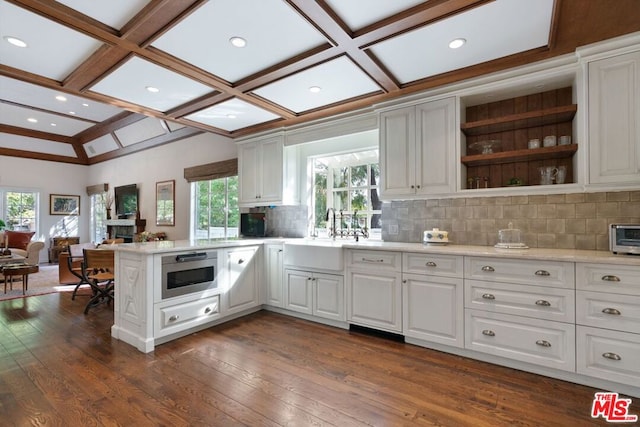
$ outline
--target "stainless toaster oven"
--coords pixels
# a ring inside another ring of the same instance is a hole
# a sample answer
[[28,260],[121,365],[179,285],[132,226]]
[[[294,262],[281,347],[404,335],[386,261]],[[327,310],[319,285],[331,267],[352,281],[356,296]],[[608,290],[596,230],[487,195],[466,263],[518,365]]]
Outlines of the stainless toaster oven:
[[619,253],[640,255],[640,224],[611,224],[609,231],[609,246],[611,251],[615,254]]

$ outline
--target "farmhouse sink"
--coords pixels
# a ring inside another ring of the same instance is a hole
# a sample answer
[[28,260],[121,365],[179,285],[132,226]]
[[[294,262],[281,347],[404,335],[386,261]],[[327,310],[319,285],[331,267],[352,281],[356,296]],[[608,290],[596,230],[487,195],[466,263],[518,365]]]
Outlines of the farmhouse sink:
[[343,242],[330,239],[300,239],[285,242],[284,247],[284,264],[296,268],[342,271],[344,265],[342,244]]

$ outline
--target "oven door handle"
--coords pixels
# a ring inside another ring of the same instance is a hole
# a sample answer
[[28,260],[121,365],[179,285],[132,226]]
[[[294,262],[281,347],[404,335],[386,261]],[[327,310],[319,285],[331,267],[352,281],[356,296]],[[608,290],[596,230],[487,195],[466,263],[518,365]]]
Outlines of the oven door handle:
[[175,256],[175,261],[179,263],[183,262],[187,262],[203,260],[207,259],[207,255],[204,251],[200,253],[183,254]]

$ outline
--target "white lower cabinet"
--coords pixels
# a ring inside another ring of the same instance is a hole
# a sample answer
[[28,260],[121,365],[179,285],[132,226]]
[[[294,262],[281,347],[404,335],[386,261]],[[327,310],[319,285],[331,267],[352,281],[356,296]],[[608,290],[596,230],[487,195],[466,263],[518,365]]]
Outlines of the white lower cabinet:
[[640,388],[640,268],[628,266],[586,263],[576,263],[576,274],[577,372],[583,374]]
[[266,304],[275,307],[284,307],[284,283],[283,248],[283,244],[267,244],[265,247],[266,284]]
[[154,327],[154,337],[161,337],[182,331],[187,329],[205,324],[220,317],[220,312],[219,295],[215,295],[207,297],[190,300],[188,299],[192,297],[180,297],[156,304],[154,308],[155,312],[154,317],[155,322]]
[[285,301],[284,308],[293,311],[303,313],[314,316],[339,321],[346,321],[344,297],[344,280],[343,276],[339,275],[288,269],[285,272]]
[[549,321],[510,315],[467,309],[465,317],[466,326],[465,337],[465,347],[468,349],[543,366],[569,371],[575,371],[575,328],[573,324]]
[[395,333],[402,333],[402,292],[401,253],[397,252],[347,250],[347,319],[349,323]]
[[243,311],[252,308],[257,307],[261,304],[259,284],[257,277],[258,269],[260,265],[259,252],[260,247],[256,246],[245,247],[225,249],[222,251],[224,268],[223,275],[223,279],[225,286],[223,313],[225,315]]

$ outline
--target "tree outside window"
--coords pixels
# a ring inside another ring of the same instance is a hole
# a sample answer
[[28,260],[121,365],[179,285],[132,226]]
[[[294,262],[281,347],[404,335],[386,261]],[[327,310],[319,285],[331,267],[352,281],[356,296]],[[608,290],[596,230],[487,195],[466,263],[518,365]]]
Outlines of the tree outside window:
[[90,199],[91,207],[91,227],[92,241],[97,242],[101,242],[105,239],[108,238],[107,233],[106,218],[107,220],[106,209],[106,204],[107,192],[91,195]]
[[7,229],[18,231],[37,231],[37,209],[38,193],[34,192],[4,191],[4,217]]
[[192,191],[194,195],[195,205],[193,232],[194,238],[199,239],[230,238],[238,237],[239,233],[238,183],[238,178],[236,176],[192,183]]

